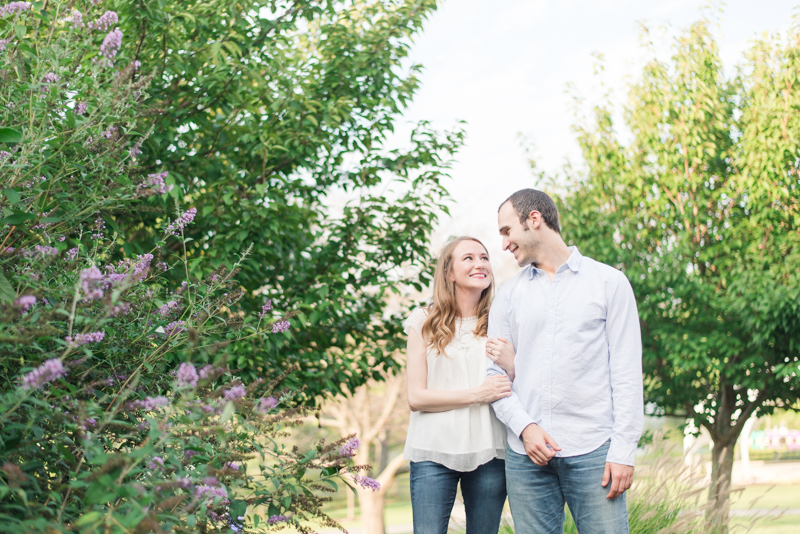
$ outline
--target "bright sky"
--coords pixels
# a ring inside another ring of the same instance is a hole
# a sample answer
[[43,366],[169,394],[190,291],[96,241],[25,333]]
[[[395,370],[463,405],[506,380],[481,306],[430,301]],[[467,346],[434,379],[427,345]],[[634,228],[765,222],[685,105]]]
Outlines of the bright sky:
[[[579,94],[589,100],[598,92],[594,71],[596,52],[605,55],[605,83],[615,89],[615,102],[625,103],[625,79],[639,74],[647,54],[640,45],[640,23],[645,23],[662,51],[668,52],[674,35],[701,17],[700,8],[708,2],[695,0],[467,0],[444,0],[415,41],[410,60],[423,65],[422,85],[405,117],[411,121],[429,119],[437,129],[451,128],[458,120],[465,120],[468,139],[453,168],[449,188],[455,201],[451,208],[452,219],[444,219],[432,245],[437,251],[450,235],[471,235],[482,239],[489,249],[500,283],[517,272],[510,254],[501,251],[495,218],[498,204],[519,188],[536,186],[518,134],[523,134],[536,146],[532,155],[540,169],[555,173],[568,158],[575,164],[580,164],[580,156],[570,127],[574,122],[572,97],[566,93],[567,83],[574,83]],[[730,0],[722,13],[717,32],[725,68],[730,72],[754,38],[766,32],[786,32],[791,24],[797,0]]]

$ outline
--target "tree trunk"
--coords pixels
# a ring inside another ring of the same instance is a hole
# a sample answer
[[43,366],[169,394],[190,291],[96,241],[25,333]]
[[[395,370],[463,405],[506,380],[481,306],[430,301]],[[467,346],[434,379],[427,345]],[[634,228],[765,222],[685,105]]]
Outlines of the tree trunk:
[[713,533],[724,533],[728,531],[729,502],[736,437],[715,440],[712,452],[712,470],[708,496],[709,501],[708,519]]
[[348,521],[355,521],[355,496],[353,492],[348,489],[345,492],[347,496],[347,514],[345,520]]
[[385,490],[382,488],[381,490],[374,492],[370,490],[358,490],[359,503],[364,534],[385,534],[384,516],[385,496]]

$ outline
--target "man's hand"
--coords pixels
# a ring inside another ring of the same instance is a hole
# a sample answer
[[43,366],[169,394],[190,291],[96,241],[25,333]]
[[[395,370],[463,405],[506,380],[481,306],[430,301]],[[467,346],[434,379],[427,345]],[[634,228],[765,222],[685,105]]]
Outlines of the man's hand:
[[556,454],[561,449],[549,434],[542,429],[537,424],[533,423],[527,426],[522,432],[521,437],[526,453],[535,464],[541,466],[545,466]]
[[606,487],[611,482],[609,494],[607,496],[608,499],[613,499],[621,495],[632,486],[634,467],[621,464],[606,462],[605,469],[601,486]]

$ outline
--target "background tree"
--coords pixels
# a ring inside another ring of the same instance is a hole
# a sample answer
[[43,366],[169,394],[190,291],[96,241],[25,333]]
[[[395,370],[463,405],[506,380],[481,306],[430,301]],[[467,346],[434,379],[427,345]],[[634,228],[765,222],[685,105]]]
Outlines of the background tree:
[[[435,0],[274,1],[115,1],[125,39],[136,43],[136,59],[155,70],[148,102],[159,111],[139,131],[154,130],[141,147],[141,170],[166,169],[176,187],[170,194],[197,207],[197,219],[187,235],[191,274],[202,279],[224,263],[230,269],[229,253],[255,243],[238,276],[245,294],[237,309],[254,313],[270,298],[297,314],[294,321],[305,326],[281,338],[232,346],[233,363],[251,376],[296,363],[295,387],[306,387],[307,398],[354,388],[387,369],[397,369],[389,350],[370,353],[374,339],[394,340],[400,332],[399,321],[388,316],[384,304],[387,293],[403,282],[426,283],[429,235],[447,194],[441,181],[450,157],[462,142],[461,131],[439,135],[424,124],[417,125],[405,149],[389,149],[387,138],[418,85],[417,68],[404,63],[411,37],[436,6]],[[159,215],[142,210],[117,221],[130,236],[124,246],[126,254],[139,253]],[[353,199],[340,210],[331,209],[331,195]],[[398,266],[414,274],[401,281]],[[148,204],[165,207],[170,203],[152,199]],[[367,354],[375,364],[371,369],[363,363]]]
[[366,534],[383,534],[385,530],[384,514],[386,493],[398,471],[405,463],[402,450],[394,455],[390,450],[390,430],[397,436],[405,436],[409,412],[405,398],[405,373],[382,377],[381,381],[372,380],[351,394],[325,404],[320,422],[324,426],[336,428],[343,437],[355,434],[359,440],[359,447],[352,452],[355,465],[371,465],[374,479],[380,484],[379,490],[355,483],[363,526]]
[[736,440],[753,411],[769,413],[777,407],[796,409],[800,391],[798,368],[800,355],[800,182],[798,172],[800,129],[800,31],[795,24],[785,41],[770,39],[757,42],[748,52],[745,63],[732,78],[724,77],[717,46],[704,19],[677,38],[674,56],[667,62],[652,59],[632,87],[623,118],[633,137],[627,146],[615,134],[609,105],[595,108],[595,124],[583,123],[576,129],[588,170],[581,178],[570,171],[572,181],[558,200],[567,240],[592,257],[624,270],[637,296],[643,335],[646,401],[657,406],[657,414],[686,417],[708,430],[713,440],[711,484],[708,494],[720,523],[724,522]]

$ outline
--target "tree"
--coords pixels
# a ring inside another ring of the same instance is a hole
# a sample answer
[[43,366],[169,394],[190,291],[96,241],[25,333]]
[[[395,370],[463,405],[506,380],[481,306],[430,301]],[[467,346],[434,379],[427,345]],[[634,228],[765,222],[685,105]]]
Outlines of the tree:
[[[319,395],[351,390],[397,365],[391,359],[392,349],[369,354],[376,366],[366,367],[363,356],[376,338],[399,341],[400,319],[385,312],[385,296],[403,283],[424,284],[429,278],[429,235],[448,193],[442,185],[449,159],[462,142],[462,132],[439,134],[423,123],[417,126],[406,149],[389,149],[387,138],[418,85],[416,66],[403,65],[411,38],[437,3],[433,0],[366,0],[319,2],[314,0],[178,1],[144,2],[115,1],[125,38],[137,43],[136,59],[154,72],[148,103],[158,112],[139,131],[153,130],[142,146],[141,172],[164,168],[176,186],[171,195],[197,208],[197,218],[187,234],[191,274],[203,279],[222,264],[230,268],[229,253],[255,245],[239,276],[245,294],[237,306],[244,313],[258,311],[268,298],[279,301],[304,328],[289,331],[282,339],[231,345],[232,363],[253,377],[268,369],[300,366],[292,380],[311,402]],[[126,254],[139,253],[160,215],[141,210],[116,221],[130,236],[124,246]],[[339,214],[329,208],[329,195],[341,191],[353,198]],[[414,274],[406,280],[396,276],[402,266]],[[151,206],[172,207],[163,200],[148,200]]]
[[360,443],[353,456],[356,465],[373,465],[380,488],[376,490],[355,483],[364,529],[367,534],[385,534],[384,517],[385,497],[388,489],[398,471],[405,462],[402,451],[390,458],[390,447],[389,430],[407,424],[408,410],[405,400],[405,374],[384,377],[382,382],[372,380],[359,388],[352,394],[325,405],[320,420],[322,425],[336,428],[342,436],[356,435]]
[[736,440],[752,413],[768,414],[777,407],[795,408],[800,395],[798,364],[800,357],[800,181],[798,171],[800,121],[800,27],[794,25],[786,41],[765,40],[755,43],[735,77],[725,78],[708,20],[702,20],[679,36],[671,62],[651,60],[632,87],[623,118],[633,137],[627,146],[617,139],[608,104],[595,108],[595,124],[580,124],[576,129],[588,171],[580,178],[570,170],[571,181],[558,200],[567,239],[592,257],[622,269],[632,283],[638,302],[643,336],[646,401],[658,407],[656,414],[684,416],[708,430],[713,440],[711,485],[708,492],[720,526],[724,525]]

